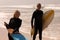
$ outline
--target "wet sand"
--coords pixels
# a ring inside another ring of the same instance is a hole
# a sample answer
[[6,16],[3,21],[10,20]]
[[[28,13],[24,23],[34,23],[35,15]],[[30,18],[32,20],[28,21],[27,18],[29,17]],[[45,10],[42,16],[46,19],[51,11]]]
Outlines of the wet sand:
[[[7,28],[0,28],[0,40],[8,40],[8,33],[6,29]],[[21,34],[25,36],[28,40],[32,40],[32,38],[30,34],[25,34],[27,33],[20,32]],[[46,37],[41,38],[44,40],[54,40]],[[39,40],[38,36],[37,35],[36,40]]]
[[[43,32],[42,34],[42,38],[43,40],[60,40],[60,10],[59,11],[55,11],[54,18],[52,22]],[[20,17],[24,21],[22,22],[21,28],[19,29],[20,33],[22,33],[27,39],[32,40],[32,38],[30,34],[30,30],[31,30],[31,23],[30,22],[31,22],[31,16],[32,16],[33,9],[29,9],[29,11],[28,12],[26,12],[28,9],[25,9],[23,12],[21,12],[21,17]],[[8,36],[7,36],[8,33],[5,27],[4,27],[4,22],[7,22],[8,24],[9,20],[13,16],[13,13],[4,13],[4,12],[0,12],[0,40],[8,40]],[[40,39],[38,38],[38,35],[36,40]],[[8,11],[7,11],[8,12]],[[9,12],[10,12],[10,11]],[[25,12],[24,11],[25,11]]]

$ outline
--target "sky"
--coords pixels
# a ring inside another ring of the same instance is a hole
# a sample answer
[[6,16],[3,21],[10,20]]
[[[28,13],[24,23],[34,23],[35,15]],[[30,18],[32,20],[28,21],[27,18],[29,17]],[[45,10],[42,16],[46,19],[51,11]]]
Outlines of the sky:
[[45,4],[60,4],[60,0],[0,0],[0,5],[33,5],[38,3]]

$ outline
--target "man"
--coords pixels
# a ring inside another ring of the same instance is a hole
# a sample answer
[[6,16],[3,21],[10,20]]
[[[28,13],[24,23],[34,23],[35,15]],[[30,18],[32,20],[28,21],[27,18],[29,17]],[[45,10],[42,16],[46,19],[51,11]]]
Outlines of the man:
[[[39,9],[41,9],[41,4],[39,2],[37,5],[37,9],[34,11],[32,16],[31,23],[32,28],[34,28],[34,31],[33,40],[35,40],[38,30],[39,32],[39,40],[42,40],[42,25],[43,27],[42,23],[43,11]],[[34,23],[33,24],[33,22],[34,22]]]
[[17,9],[16,12],[14,14],[13,18],[11,18],[9,23],[8,25],[5,21],[4,24],[8,30],[8,34],[9,40],[13,40],[13,37],[12,39],[11,34],[15,33],[19,33],[19,28],[21,27],[22,21],[19,17],[20,15],[20,13]]

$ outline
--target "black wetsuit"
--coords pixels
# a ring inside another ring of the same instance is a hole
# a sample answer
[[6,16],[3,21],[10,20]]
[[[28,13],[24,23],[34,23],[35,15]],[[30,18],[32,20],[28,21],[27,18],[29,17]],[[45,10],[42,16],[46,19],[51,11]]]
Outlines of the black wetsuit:
[[[21,19],[17,18],[11,18],[9,24],[6,25],[6,28],[9,29],[9,28],[14,29],[14,32],[12,33],[19,32],[19,28],[21,27],[22,21]],[[13,40],[13,39],[9,33],[8,34],[9,40]]]
[[[39,32],[39,39],[42,40],[42,23],[43,11],[41,10],[35,10],[32,16],[31,23],[31,27],[33,24],[34,21],[34,25],[35,31],[33,36],[33,40],[35,40],[38,30]],[[32,28],[33,28],[34,27],[32,27]]]

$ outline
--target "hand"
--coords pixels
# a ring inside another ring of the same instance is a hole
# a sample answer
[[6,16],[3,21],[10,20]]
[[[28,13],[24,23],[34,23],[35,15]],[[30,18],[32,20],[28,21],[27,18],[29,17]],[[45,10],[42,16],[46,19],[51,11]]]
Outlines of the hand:
[[34,34],[34,28],[31,28],[31,38]]
[[32,30],[34,26],[32,24]]
[[8,33],[12,34],[14,30],[12,29],[8,29]]
[[7,24],[5,21],[4,23],[5,27]]

